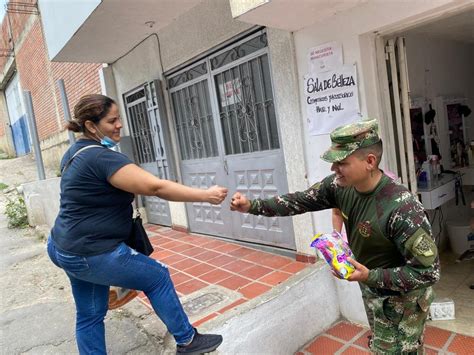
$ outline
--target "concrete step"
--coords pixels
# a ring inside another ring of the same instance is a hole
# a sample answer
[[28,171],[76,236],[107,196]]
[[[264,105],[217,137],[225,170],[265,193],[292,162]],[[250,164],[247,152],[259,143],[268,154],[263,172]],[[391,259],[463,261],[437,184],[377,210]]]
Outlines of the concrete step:
[[[217,333],[223,335],[224,341],[215,353],[222,354],[290,354],[294,353],[315,336],[328,328],[341,317],[334,280],[325,263],[319,262],[309,267],[304,269],[290,279],[275,287],[269,291],[249,301],[235,307],[217,316],[200,326],[199,330],[204,333]],[[174,353],[175,349],[174,341],[165,328],[163,324],[149,308],[143,306],[140,300],[136,299],[124,307],[124,311],[140,319],[143,330],[151,336],[156,337],[163,347],[163,354]],[[182,298],[182,304],[189,305],[193,298],[199,301],[195,302],[196,310],[205,296],[227,298],[232,296],[228,291],[224,291],[212,284],[208,289],[204,289]],[[203,305],[201,312],[212,312]],[[211,301],[207,307],[217,307]],[[190,319],[197,314],[191,314]]]

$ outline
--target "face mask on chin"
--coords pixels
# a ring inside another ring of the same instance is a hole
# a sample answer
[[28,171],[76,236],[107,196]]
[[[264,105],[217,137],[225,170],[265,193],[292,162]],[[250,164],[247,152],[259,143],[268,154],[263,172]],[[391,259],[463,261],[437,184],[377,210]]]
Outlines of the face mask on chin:
[[103,134],[96,126],[97,131],[104,137],[100,138],[100,144],[107,148],[114,148],[118,143],[113,140],[109,137]]
[[114,141],[110,138],[106,136],[105,136],[100,140],[100,144],[107,148],[112,148],[116,146],[117,146],[118,143]]

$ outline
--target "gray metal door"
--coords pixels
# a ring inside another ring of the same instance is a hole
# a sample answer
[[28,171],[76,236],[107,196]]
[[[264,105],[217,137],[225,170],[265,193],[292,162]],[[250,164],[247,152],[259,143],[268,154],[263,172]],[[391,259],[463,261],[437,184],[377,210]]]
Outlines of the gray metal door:
[[[183,71],[169,79],[173,109],[175,114],[177,135],[180,146],[183,181],[194,186],[206,187],[217,183],[228,187],[232,195],[236,190],[244,193],[251,198],[274,196],[288,191],[283,154],[280,148],[279,134],[274,106],[266,36],[266,32],[260,32],[209,57],[205,60]],[[229,212],[227,199],[223,208],[216,207],[215,214],[210,210],[211,206],[205,206],[206,210],[201,210],[203,204],[193,204],[188,206],[189,224],[192,231],[225,236],[233,239],[255,242],[293,249],[295,248],[291,218],[269,218]]]
[[[130,132],[134,148],[135,160],[141,167],[156,176],[162,179],[173,179],[174,177],[170,175],[170,168],[168,162],[165,137],[163,133],[166,130],[163,125],[160,113],[160,107],[163,103],[160,99],[160,85],[159,81],[153,81],[125,95],[125,101]],[[148,220],[151,223],[166,225],[171,225],[171,219],[168,201],[155,197],[147,196],[144,197]]]
[[[171,100],[174,111],[176,132],[181,155],[181,168],[183,183],[189,186],[200,188],[205,188],[215,185],[227,185],[227,177],[223,167],[222,160],[218,149],[217,134],[209,92],[209,78],[199,76],[197,71],[198,78],[187,82],[172,89],[171,94]],[[229,208],[224,205],[215,206],[208,203],[188,203],[186,207],[191,231],[228,237],[232,235],[232,229],[228,222],[231,220]],[[199,69],[207,73],[207,63],[201,63]],[[170,80],[171,85],[182,79],[176,77],[176,81]],[[189,78],[193,77],[189,73],[185,74]]]

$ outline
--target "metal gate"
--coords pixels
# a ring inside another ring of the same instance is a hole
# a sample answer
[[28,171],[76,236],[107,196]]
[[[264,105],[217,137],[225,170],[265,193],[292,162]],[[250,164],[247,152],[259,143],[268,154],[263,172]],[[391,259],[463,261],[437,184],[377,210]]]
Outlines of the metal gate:
[[[204,188],[217,184],[229,187],[230,193],[241,191],[251,198],[262,197],[266,198],[287,192],[287,184],[283,153],[281,149],[273,98],[266,33],[261,31],[167,78],[175,120],[176,134],[181,155],[181,167],[184,184]],[[205,203],[187,203],[188,220],[192,231],[293,249],[295,248],[291,218],[268,218],[230,212],[227,199],[222,206],[215,206]]]
[[[166,120],[162,118],[161,111],[164,106],[161,97],[161,86],[159,81],[153,81],[125,95],[125,102],[129,127],[134,150],[135,160],[141,167],[156,176],[162,179],[173,179],[167,156],[167,142],[163,133],[167,131],[166,126]],[[171,219],[168,201],[156,197],[146,196],[144,197],[148,220],[151,223],[166,225],[171,225]]]

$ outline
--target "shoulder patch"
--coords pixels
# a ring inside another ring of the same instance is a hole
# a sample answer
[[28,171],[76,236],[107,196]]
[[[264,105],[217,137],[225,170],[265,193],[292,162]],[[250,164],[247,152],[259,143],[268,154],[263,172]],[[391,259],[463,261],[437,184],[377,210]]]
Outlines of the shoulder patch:
[[432,265],[436,258],[438,253],[436,244],[430,234],[427,233],[423,228],[419,228],[405,243],[405,249],[411,253],[423,266],[427,267]]
[[421,255],[429,257],[430,256],[434,255],[434,253],[431,247],[431,245],[425,236],[426,235],[421,235],[414,241],[412,249],[417,255]]

